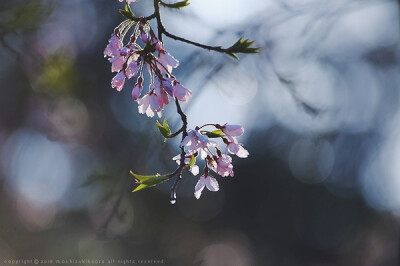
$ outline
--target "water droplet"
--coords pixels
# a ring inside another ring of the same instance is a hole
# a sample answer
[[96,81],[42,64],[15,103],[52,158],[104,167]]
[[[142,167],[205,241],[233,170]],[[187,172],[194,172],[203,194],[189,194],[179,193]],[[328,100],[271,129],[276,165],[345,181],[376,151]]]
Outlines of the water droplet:
[[177,203],[176,202],[176,194],[173,190],[171,193],[170,203],[173,204]]

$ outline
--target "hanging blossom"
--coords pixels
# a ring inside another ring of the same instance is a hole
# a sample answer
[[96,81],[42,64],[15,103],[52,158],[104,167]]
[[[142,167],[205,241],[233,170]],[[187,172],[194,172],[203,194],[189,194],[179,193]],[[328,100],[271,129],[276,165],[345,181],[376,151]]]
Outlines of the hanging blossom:
[[[149,117],[153,117],[156,114],[160,117],[165,106],[169,104],[171,98],[176,99],[182,102],[187,102],[192,95],[191,91],[183,86],[172,74],[172,70],[180,64],[168,51],[164,49],[163,44],[156,36],[151,28],[150,24],[142,18],[136,25],[128,43],[124,45],[123,42],[125,36],[134,23],[128,20],[121,23],[114,31],[104,52],[104,56],[107,57],[111,65],[111,72],[117,72],[111,82],[111,86],[118,91],[122,90],[125,84],[126,79],[137,77],[135,84],[132,90],[132,99],[138,103],[138,109],[139,113],[145,114]],[[143,89],[143,85],[144,79],[142,74],[146,68],[151,79],[148,91],[141,97]],[[143,47],[138,44],[141,40]],[[128,1],[128,3],[133,2],[137,1]]]
[[[188,165],[193,155],[194,159],[198,157],[205,161],[204,174],[199,179],[195,187],[195,197],[199,199],[205,186],[211,191],[218,191],[219,189],[217,180],[209,174],[209,168],[217,174],[223,177],[234,176],[232,160],[231,155],[223,154],[219,148],[217,142],[210,140],[210,137],[217,138],[221,138],[223,143],[226,144],[226,151],[241,158],[247,158],[249,154],[242,144],[237,142],[237,137],[243,135],[244,131],[243,127],[239,125],[230,125],[226,124],[222,126],[218,124],[208,124],[201,127],[197,127],[192,130],[188,130],[187,135],[181,142],[181,146],[187,148],[187,153],[185,157],[185,163]],[[198,166],[194,164],[189,170],[195,175],[199,173]],[[206,126],[214,126],[218,131],[207,131],[200,129]],[[179,165],[180,162],[180,155],[173,158]]]
[[[180,102],[188,102],[192,96],[192,92],[181,84],[171,72],[179,66],[179,62],[165,49],[161,40],[157,37],[146,19],[157,19],[158,35],[168,34],[162,23],[159,11],[156,5],[154,14],[146,18],[137,18],[130,9],[130,4],[139,0],[119,0],[119,2],[126,2],[125,11],[120,12],[128,19],[115,28],[104,51],[104,55],[111,64],[111,72],[116,73],[111,82],[111,87],[121,92],[126,84],[126,80],[135,79],[131,94],[132,98],[138,105],[138,112],[152,118],[156,113],[160,118],[165,106],[169,104],[171,100],[175,101],[178,113],[182,121],[182,127],[172,134],[165,118],[162,125],[157,120],[157,126],[165,139],[175,137],[182,133],[182,139],[180,145],[181,153],[172,158],[179,166],[173,172],[163,175],[138,175],[131,171],[139,186],[135,188],[134,192],[149,187],[153,186],[173,177],[177,177],[171,190],[171,204],[176,203],[176,191],[178,183],[181,179],[183,170],[187,170],[195,176],[200,173],[199,162],[204,164],[203,172],[196,184],[194,194],[198,200],[205,188],[214,192],[219,190],[218,180],[210,173],[211,171],[222,177],[234,177],[233,160],[231,156],[235,155],[240,158],[247,158],[249,153],[237,139],[245,133],[243,127],[239,125],[223,124],[207,124],[187,130],[188,121],[180,106]],[[236,57],[236,53],[254,53],[258,52],[258,47],[250,47],[253,42],[240,38],[235,44],[226,49],[219,47],[212,49]],[[161,1],[154,1],[155,4],[171,8],[179,8],[188,4],[187,0],[174,4],[166,4]],[[145,83],[144,76],[146,70],[150,79]],[[125,35],[133,28],[131,35],[125,39]],[[214,127],[212,131],[203,129],[210,126]],[[198,44],[196,45],[204,48],[208,46]],[[142,87],[148,83],[148,90]],[[184,40],[189,43],[194,44],[194,42]],[[176,37],[172,39],[180,39]]]

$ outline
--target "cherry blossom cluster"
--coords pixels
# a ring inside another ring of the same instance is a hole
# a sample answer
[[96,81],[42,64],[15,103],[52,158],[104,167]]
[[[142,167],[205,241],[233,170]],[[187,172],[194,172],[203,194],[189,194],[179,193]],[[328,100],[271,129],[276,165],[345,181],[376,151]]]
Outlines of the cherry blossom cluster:
[[[231,154],[247,159],[249,153],[237,139],[244,134],[244,129],[241,125],[219,124],[208,124],[187,130],[187,118],[180,106],[180,102],[187,102],[192,95],[191,91],[183,86],[172,74],[173,69],[178,67],[179,63],[164,47],[162,40],[163,34],[173,39],[183,41],[210,50],[221,52],[237,58],[236,53],[256,53],[258,48],[250,47],[253,42],[241,38],[231,47],[224,49],[219,46],[214,47],[200,44],[175,36],[167,32],[161,21],[159,6],[178,9],[189,4],[188,1],[182,1],[171,4],[167,4],[159,0],[153,0],[155,9],[154,14],[147,17],[136,18],[129,5],[139,0],[119,0],[119,2],[126,2],[124,10],[119,11],[127,19],[115,28],[104,51],[104,55],[111,64],[111,71],[116,73],[111,82],[111,86],[118,91],[122,90],[126,81],[132,78],[136,78],[132,91],[132,99],[138,103],[138,112],[152,117],[156,114],[161,118],[164,107],[170,103],[170,96],[175,103],[182,122],[182,127],[172,134],[166,119],[162,125],[157,121],[157,127],[165,138],[172,138],[182,134],[180,146],[181,153],[172,158],[179,165],[176,170],[168,174],[162,175],[158,174],[149,176],[139,175],[131,171],[139,186],[135,188],[134,192],[145,188],[154,186],[166,180],[176,177],[175,182],[171,189],[171,203],[175,204],[177,186],[182,177],[182,171],[186,169],[194,175],[198,175],[200,170],[195,161],[199,158],[204,161],[204,170],[195,187],[194,196],[199,199],[205,186],[209,191],[219,191],[218,181],[210,174],[210,170],[223,177],[234,176]],[[157,19],[158,38],[155,34],[147,20]],[[146,69],[149,77],[149,87],[147,92],[143,93],[144,76]],[[124,43],[125,36],[133,28],[132,33],[126,43]],[[224,154],[218,145],[222,143],[226,144]],[[208,127],[213,127],[212,131],[204,129]],[[219,139],[219,143],[212,140]]]
[[[131,35],[127,44],[123,45],[123,40],[125,35],[135,22],[125,21],[118,26],[114,31],[104,52],[104,56],[109,58],[111,65],[111,72],[117,72],[110,85],[118,91],[122,91],[126,79],[137,77],[136,82],[132,90],[132,99],[138,103],[139,112],[152,118],[156,112],[160,118],[161,117],[164,106],[169,104],[169,97],[186,103],[193,93],[184,87],[172,74],[172,69],[179,65],[178,61],[164,49],[163,44],[156,36],[147,21],[140,19]],[[149,87],[149,91],[141,97],[143,86],[145,64],[151,81]],[[143,47],[138,44],[139,36]]]
[[[204,174],[199,179],[195,187],[195,197],[199,199],[205,186],[211,191],[219,191],[218,181],[213,176],[209,174],[209,168],[217,174],[223,177],[234,176],[232,161],[232,157],[226,154],[223,154],[218,147],[218,143],[209,139],[208,135],[218,138],[221,138],[226,145],[226,153],[233,154],[241,158],[247,158],[249,154],[242,144],[237,142],[237,137],[243,135],[244,131],[243,127],[239,125],[230,125],[226,124],[222,126],[218,124],[208,124],[201,127],[197,127],[193,130],[188,130],[188,134],[181,143],[181,146],[187,146],[187,152],[185,156],[185,163],[189,164],[190,160],[194,157],[194,163],[190,167],[189,171],[194,175],[199,174],[199,168],[196,164],[196,158],[199,157],[205,161]],[[218,130],[213,132],[201,130],[204,126],[213,126]],[[180,165],[180,154],[172,158]]]

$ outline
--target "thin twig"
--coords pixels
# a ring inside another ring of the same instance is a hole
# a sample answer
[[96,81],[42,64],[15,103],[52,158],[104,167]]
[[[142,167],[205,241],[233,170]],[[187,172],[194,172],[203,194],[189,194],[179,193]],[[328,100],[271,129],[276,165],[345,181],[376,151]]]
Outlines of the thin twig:
[[157,21],[158,33],[158,37],[162,42],[162,34],[163,34],[172,39],[190,44],[204,49],[216,51],[222,53],[226,53],[229,49],[225,49],[220,46],[211,46],[188,40],[179,36],[174,35],[167,31],[162,23],[159,7],[160,0],[154,0],[154,6],[155,10],[154,14]]
[[173,138],[177,136],[182,132],[184,132],[182,131],[184,130],[182,126],[179,130],[174,133],[171,134],[167,137],[169,138]]
[[[178,176],[174,183],[174,184],[171,189],[171,202],[175,202],[176,200],[176,192],[178,185],[179,182],[182,178],[182,171],[185,167],[185,157],[186,153],[184,149],[184,146],[181,145],[181,153],[179,169],[180,169]],[[187,118],[182,109],[177,98],[175,100],[177,111],[181,118],[182,122],[182,136],[181,143],[185,138],[187,135],[188,137],[187,128]]]

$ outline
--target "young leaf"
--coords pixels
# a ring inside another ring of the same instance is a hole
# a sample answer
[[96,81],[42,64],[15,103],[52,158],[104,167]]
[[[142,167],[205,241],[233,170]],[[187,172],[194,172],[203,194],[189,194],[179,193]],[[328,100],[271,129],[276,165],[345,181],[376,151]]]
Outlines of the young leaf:
[[170,178],[164,175],[155,174],[157,175],[151,175],[145,176],[136,174],[131,171],[130,172],[135,178],[136,183],[137,183],[141,184],[132,191],[133,192],[135,192],[146,188],[155,186],[169,179]]
[[238,60],[239,59],[236,53],[243,53],[250,54],[259,53],[259,51],[260,47],[251,47],[249,46],[253,45],[254,41],[250,41],[247,39],[240,38],[235,44],[230,47],[226,49],[226,54],[227,54],[231,56]]
[[193,166],[195,163],[195,157],[196,156],[192,155],[190,161],[188,165],[189,168]]
[[222,130],[218,129],[219,130],[210,131],[212,132],[208,131],[203,131],[200,133],[205,133],[205,135],[206,135],[210,138],[218,138],[222,136],[223,136],[223,134]]
[[173,4],[169,4],[165,3],[162,1],[160,1],[160,4],[165,7],[170,8],[172,8],[179,9],[189,5],[189,0],[185,0],[183,1],[177,2]]
[[161,134],[166,138],[170,137],[171,131],[167,122],[167,121],[166,117],[163,122],[163,125],[161,125],[157,119],[156,124]]
[[125,10],[120,9],[119,11],[124,17],[128,19],[133,20],[135,19],[135,16],[130,7],[128,3],[126,3],[125,6]]

